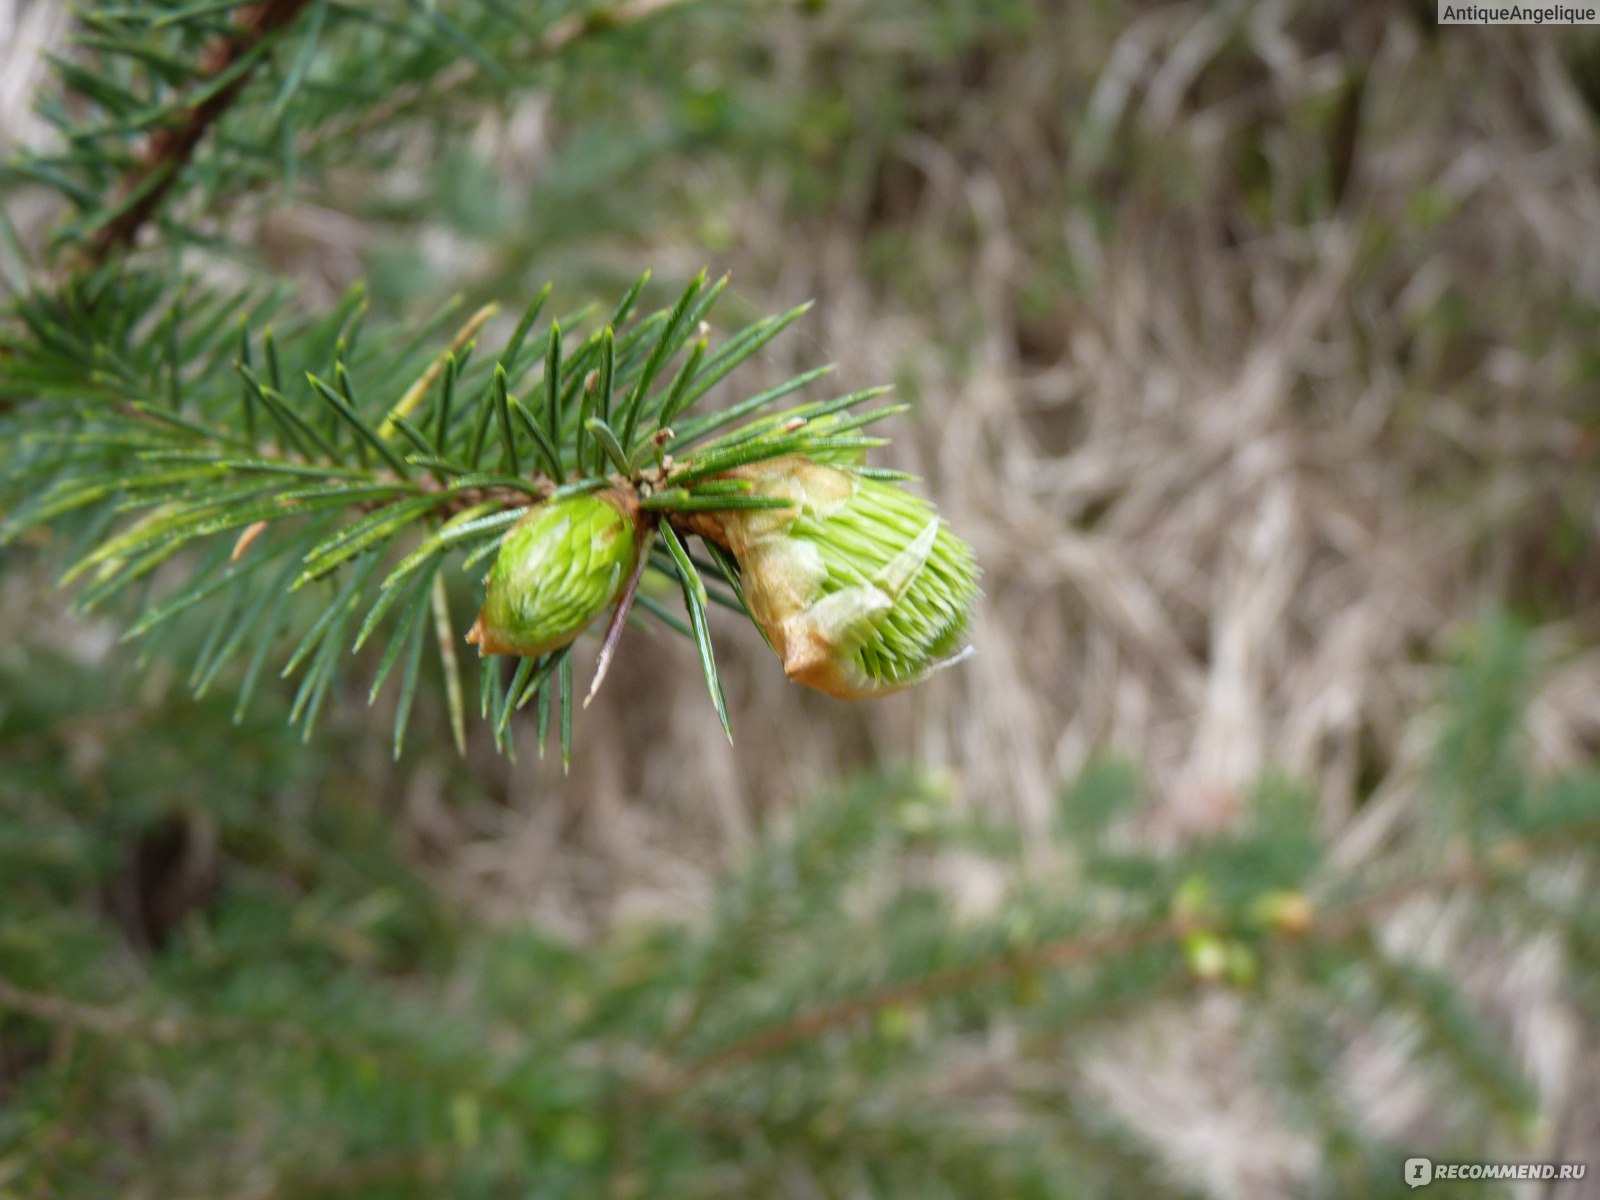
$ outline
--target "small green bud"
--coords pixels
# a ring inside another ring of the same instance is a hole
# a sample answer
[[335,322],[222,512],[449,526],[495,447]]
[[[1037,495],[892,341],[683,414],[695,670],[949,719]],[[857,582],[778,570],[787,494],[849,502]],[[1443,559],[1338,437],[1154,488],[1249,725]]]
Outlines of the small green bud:
[[630,494],[614,491],[540,503],[512,527],[503,540],[496,561],[486,577],[487,596],[467,641],[478,645],[481,655],[538,656],[568,645],[618,596],[634,567],[638,552],[636,507]]
[[1191,973],[1202,982],[1219,983],[1226,975],[1229,963],[1228,946],[1219,936],[1207,931],[1194,931],[1185,936],[1182,943],[1184,957]]
[[738,563],[748,605],[791,679],[839,698],[862,698],[895,692],[964,657],[971,609],[978,595],[978,572],[970,547],[944,526],[930,504],[901,487],[798,456],[785,456],[729,473],[752,484],[754,494],[787,498],[794,503],[787,509],[732,510],[692,524],[726,546]]
[[1311,901],[1304,893],[1292,890],[1272,890],[1258,897],[1252,908],[1253,914],[1262,925],[1279,935],[1297,938],[1307,934],[1315,922],[1317,914]]

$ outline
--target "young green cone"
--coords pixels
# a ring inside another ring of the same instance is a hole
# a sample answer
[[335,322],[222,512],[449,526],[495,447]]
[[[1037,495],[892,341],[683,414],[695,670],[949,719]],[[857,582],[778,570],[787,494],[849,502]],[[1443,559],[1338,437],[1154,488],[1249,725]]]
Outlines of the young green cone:
[[466,640],[479,646],[480,654],[536,656],[565,647],[616,598],[632,571],[638,555],[637,508],[630,493],[615,491],[542,502],[513,526],[503,539],[497,559],[486,578],[486,600]]
[[754,494],[791,499],[791,509],[739,510],[697,515],[691,526],[726,547],[738,562],[747,604],[792,680],[840,698],[865,698],[897,691],[964,657],[971,608],[978,594],[978,571],[969,546],[943,525],[931,505],[903,488],[796,455],[742,467],[729,475],[751,483]]

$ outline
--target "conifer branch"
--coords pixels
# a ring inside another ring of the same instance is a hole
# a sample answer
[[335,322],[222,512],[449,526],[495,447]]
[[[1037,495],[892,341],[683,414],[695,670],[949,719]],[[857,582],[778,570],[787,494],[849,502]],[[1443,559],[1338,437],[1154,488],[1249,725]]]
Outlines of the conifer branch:
[[[131,246],[142,228],[158,210],[205,135],[240,94],[258,64],[251,63],[238,70],[231,81],[190,108],[177,126],[160,129],[149,136],[136,164],[128,171],[116,189],[117,198],[138,197],[98,229],[84,253],[89,267],[103,264],[118,247]],[[263,0],[244,11],[237,31],[214,41],[201,57],[200,75],[212,79],[240,64],[273,34],[291,24],[311,0]]]
[[666,1098],[690,1089],[710,1076],[793,1048],[835,1029],[856,1024],[888,1009],[925,1002],[1043,970],[1060,969],[1095,959],[1174,941],[1183,931],[1182,922],[1167,920],[1140,927],[1112,929],[1051,941],[1025,951],[1010,952],[879,988],[860,997],[819,1006],[755,1032],[700,1059],[652,1091],[654,1098]]
[[[395,89],[389,97],[341,122],[313,131],[305,140],[301,149],[310,151],[379,129],[423,103],[447,96],[476,79],[484,71],[480,61],[465,56],[431,78]],[[612,5],[601,4],[586,12],[569,14],[554,22],[517,56],[520,62],[534,63],[549,59],[589,36],[637,24],[657,14],[685,4],[691,0],[626,0]]]
[[[667,1098],[689,1090],[714,1075],[794,1048],[830,1031],[859,1023],[889,1009],[928,1002],[992,984],[1162,945],[1173,945],[1199,928],[1193,919],[1181,915],[1141,925],[1097,930],[1047,941],[1027,949],[1007,952],[887,985],[853,998],[819,1005],[760,1029],[703,1056],[646,1090],[653,1099]],[[1306,924],[1291,931],[1295,939],[1328,944],[1345,942],[1407,903],[1426,895],[1459,887],[1485,893],[1502,880],[1504,864],[1521,864],[1600,831],[1600,816],[1590,816],[1517,837],[1506,838],[1474,855],[1462,856],[1435,871],[1390,884],[1320,916],[1311,915]]]
[[[0,976],[0,1010],[8,1010],[58,1027],[106,1036],[117,1036],[139,1028],[139,1024],[130,1014],[114,1009],[94,1006],[51,994],[37,992],[22,987]],[[155,1032],[147,1027],[140,1031],[148,1034]],[[164,1035],[156,1040],[169,1040]]]
[[[268,0],[236,5],[209,2],[179,6],[132,3],[83,12],[81,42],[94,56],[91,63],[59,63],[62,89],[73,102],[58,112],[67,148],[23,152],[4,172],[58,191],[77,213],[54,232],[56,242],[77,245],[64,262],[91,270],[137,242],[141,231],[183,192],[202,191],[212,212],[241,195],[291,185],[307,163],[315,170],[362,159],[359,138],[424,102],[445,107],[467,82],[480,79],[502,95],[530,85],[535,77],[527,68],[556,56],[592,35],[636,24],[685,0],[627,0],[568,13],[530,13],[504,2],[391,6],[347,4],[332,0]],[[292,53],[277,60],[272,42],[293,25],[298,31]],[[210,240],[215,230],[186,231],[171,225],[167,232],[176,240]],[[272,74],[275,92],[254,86],[264,73]],[[347,71],[351,86],[329,85]],[[238,104],[248,87],[253,103]]]
[[[873,989],[859,996],[815,1006],[744,1036],[673,1071],[649,1077],[637,1096],[650,1104],[669,1101],[721,1073],[792,1049],[834,1030],[857,1024],[890,1009],[922,1004],[1042,972],[1060,970],[1160,946],[1174,946],[1197,930],[1225,935],[1240,931],[1226,920],[1210,925],[1179,914],[1142,924],[1100,929],[1049,939],[1024,949],[1010,950]],[[1434,870],[1382,886],[1280,934],[1291,942],[1334,945],[1356,938],[1403,905],[1424,896],[1464,888],[1482,896],[1505,880],[1505,871],[1585,842],[1600,828],[1600,816],[1589,815],[1491,843],[1475,855],[1459,857]],[[300,1043],[325,1043],[348,1054],[369,1056],[379,1051],[377,1046],[343,1037],[334,1041],[296,1022],[158,1017],[25,989],[0,975],[0,1007],[54,1025],[107,1037],[135,1034],[162,1045],[247,1035]]]
[[[322,318],[270,325],[275,300],[238,320],[238,298],[131,273],[110,282],[86,280],[21,302],[12,358],[0,363],[0,401],[18,400],[9,487],[19,501],[0,523],[0,546],[41,526],[89,520],[96,531],[64,575],[84,607],[137,596],[130,636],[144,635],[194,612],[217,614],[193,676],[202,691],[236,658],[248,658],[240,700],[251,695],[268,651],[294,615],[271,600],[327,580],[336,591],[289,655],[285,673],[301,675],[291,717],[310,733],[348,651],[387,637],[370,695],[392,674],[401,681],[394,736],[398,755],[420,681],[423,642],[448,606],[436,585],[447,560],[469,571],[495,556],[482,613],[466,634],[482,654],[481,709],[504,747],[514,711],[559,692],[562,745],[571,744],[573,641],[619,600],[594,679],[602,679],[647,572],[679,583],[709,695],[728,725],[707,615],[713,605],[753,618],[732,558],[696,559],[683,542],[697,533],[725,552],[732,527],[796,510],[797,495],[781,494],[789,464],[810,463],[807,487],[827,480],[831,512],[847,491],[861,502],[838,510],[838,527],[817,529],[851,593],[818,608],[844,617],[807,635],[812,654],[834,637],[840,655],[905,687],[963,627],[972,592],[970,557],[934,554],[921,591],[907,591],[905,562],[890,595],[873,584],[887,548],[903,541],[928,558],[933,530],[925,501],[888,495],[861,455],[882,441],[859,432],[897,408],[864,409],[879,389],[783,407],[780,402],[824,373],[813,369],[717,412],[697,417],[695,403],[806,311],[805,306],[746,325],[708,355],[700,326],[726,284],[697,275],[670,308],[635,314],[646,274],[586,337],[582,319],[550,320],[547,337],[531,337],[549,291],[537,294],[498,355],[475,354],[493,307],[477,310],[442,346],[433,339],[449,308],[420,337],[403,329],[367,329],[360,288]],[[909,595],[892,628],[900,658],[865,644],[893,604]],[[439,642],[453,729],[462,710],[452,646]],[[520,656],[507,679],[498,656]],[[766,469],[761,482],[734,476]]]
[[[480,616],[466,634],[482,656],[481,710],[504,747],[514,711],[537,700],[542,743],[554,693],[564,762],[571,746],[574,640],[619,599],[590,690],[600,685],[648,572],[678,583],[709,696],[732,738],[707,615],[714,605],[752,619],[793,680],[848,699],[905,688],[959,657],[977,590],[971,551],[919,500],[863,461],[883,441],[862,431],[900,408],[864,409],[878,389],[785,407],[781,402],[825,373],[811,370],[714,413],[693,411],[708,393],[807,311],[808,304],[750,324],[712,351],[702,322],[727,283],[696,276],[671,307],[640,318],[633,312],[648,272],[586,337],[582,315],[550,321],[541,365],[530,337],[549,290],[535,297],[500,354],[490,362],[472,352],[494,306],[480,308],[442,349],[398,330],[366,331],[367,299],[358,285],[335,310],[284,335],[266,321],[282,294],[256,305],[144,269],[68,275],[57,292],[21,298],[0,343],[0,412],[19,416],[13,509],[0,524],[0,544],[56,522],[89,522],[94,532],[64,575],[84,607],[136,596],[132,637],[196,613],[217,613],[194,670],[199,691],[248,654],[242,697],[249,696],[273,641],[296,621],[271,597],[328,580],[335,592],[291,651],[283,673],[301,675],[290,716],[310,734],[348,651],[388,632],[371,694],[393,673],[400,681],[394,744],[398,755],[421,676],[424,636],[449,605],[435,581],[448,558],[469,570],[494,556]],[[408,97],[479,71],[507,90],[520,84],[500,63],[551,57],[587,35],[643,20],[684,0],[629,0],[533,22],[512,5],[413,5],[404,20],[331,0],[267,0],[244,9],[209,1],[172,10],[131,6],[85,15],[105,76],[65,63],[62,81],[85,99],[66,176],[38,156],[17,169],[69,191],[82,212],[59,236],[83,241],[79,265],[103,265],[169,203],[181,174],[214,199],[270,180],[262,161],[292,165],[309,131],[392,117]],[[266,58],[266,41],[310,7],[306,35],[271,97],[232,115],[202,165],[195,152]],[[326,87],[322,73],[390,38],[407,45],[349,91]],[[453,656],[440,645],[453,726],[461,709]],[[823,573],[792,579],[795,555],[815,554]],[[712,565],[690,553],[692,535],[711,545]],[[519,657],[506,681],[496,656]],[[791,531],[795,554],[773,551]],[[246,612],[264,625],[231,627]]]

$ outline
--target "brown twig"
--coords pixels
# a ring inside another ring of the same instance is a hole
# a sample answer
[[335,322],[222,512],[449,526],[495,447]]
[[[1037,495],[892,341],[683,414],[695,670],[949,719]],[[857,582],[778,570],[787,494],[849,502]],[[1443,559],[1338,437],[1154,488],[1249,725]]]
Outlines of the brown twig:
[[[5,978],[0,978],[0,1009],[8,1009],[50,1024],[102,1035],[119,1035],[139,1026],[139,1020],[119,1010],[94,1007],[56,996],[31,991],[14,984]],[[157,1036],[155,1040],[166,1041],[165,1037]]]
[[[735,1040],[675,1070],[662,1070],[633,1096],[636,1102],[660,1103],[686,1092],[711,1075],[776,1054],[835,1029],[855,1024],[885,1010],[945,997],[975,988],[1150,947],[1176,944],[1199,927],[1193,918],[1180,915],[1143,924],[1058,938],[1025,950],[999,954],[875,989],[853,998],[817,1006]],[[166,1046],[190,1038],[267,1038],[330,1045],[347,1054],[373,1054],[373,1047],[290,1024],[222,1018],[152,1018],[130,1010],[97,1007],[24,989],[0,976],[0,1013],[8,1009],[52,1024],[104,1036],[141,1035]],[[1507,840],[1477,855],[1460,855],[1436,871],[1398,881],[1326,913],[1312,915],[1302,930],[1286,939],[1327,944],[1343,942],[1410,901],[1437,890],[1461,887],[1482,891],[1494,885],[1500,868],[1525,864],[1540,848],[1569,841],[1580,830],[1600,826],[1600,818],[1592,818]],[[1216,931],[1228,936],[1229,926]]]
[[413,1186],[420,1183],[437,1183],[449,1168],[449,1159],[437,1150],[386,1152],[348,1161],[321,1174],[279,1182],[262,1196],[262,1200],[275,1200],[279,1197],[293,1196],[302,1198],[371,1190],[375,1185],[397,1182]]
[[[254,69],[243,69],[232,82],[187,110],[179,124],[156,131],[148,138],[135,166],[124,176],[115,193],[120,199],[137,194],[139,198],[99,228],[84,254],[89,265],[96,266],[106,261],[117,248],[130,245],[156,212],[207,132],[238,96]],[[276,31],[290,24],[308,4],[310,0],[263,0],[242,11],[238,30],[213,42],[201,55],[200,74],[212,78],[234,67]]]
[[[96,231],[84,252],[84,262],[95,267],[106,261],[119,247],[129,246],[157,211],[207,132],[234,102],[255,69],[251,63],[226,86],[189,108],[177,125],[158,130],[149,137],[137,161],[118,184],[114,195],[121,200],[138,197]],[[275,32],[292,23],[311,0],[262,0],[243,9],[236,31],[213,42],[202,54],[198,73],[211,79],[237,66]],[[530,61],[551,57],[585,36],[638,22],[685,0],[625,0],[615,5],[567,16],[547,28],[525,55]],[[354,120],[313,134],[306,142],[307,148],[370,130],[398,116],[417,100],[450,93],[472,78],[480,68],[476,62],[464,58],[423,84],[396,90],[393,95]]]
[[[482,70],[477,61],[462,58],[428,80],[395,89],[385,100],[351,119],[310,133],[301,144],[301,151],[310,151],[334,141],[356,137],[382,126],[411,109],[416,103],[456,93]],[[552,23],[518,57],[523,64],[549,59],[586,36],[638,23],[657,13],[687,2],[687,0],[625,0],[612,6],[600,5],[590,11],[570,14]]]
[[1067,967],[1088,960],[1172,941],[1180,935],[1180,921],[1163,921],[1149,926],[1109,930],[1046,943],[1029,950],[993,957],[879,988],[862,996],[814,1008],[734,1042],[695,1061],[684,1071],[652,1090],[654,1098],[665,1098],[689,1089],[709,1075],[784,1051],[832,1029],[857,1023],[884,1010],[956,994],[978,986],[1027,975],[1037,971]]
[[[782,1052],[830,1030],[857,1023],[885,1010],[951,995],[976,987],[1157,945],[1174,944],[1197,928],[1192,919],[1177,917],[1139,926],[1100,931],[1049,941],[1028,950],[1000,955],[882,987],[854,998],[818,1006],[740,1038],[693,1061],[644,1090],[651,1100],[667,1099],[688,1090],[712,1074]],[[1600,819],[1591,819],[1521,838],[1509,839],[1482,856],[1460,856],[1437,872],[1400,881],[1328,913],[1312,916],[1296,938],[1337,944],[1411,900],[1438,889],[1464,886],[1482,890],[1492,882],[1497,864],[1523,861],[1542,846],[1569,838],[1577,828],[1593,828]]]

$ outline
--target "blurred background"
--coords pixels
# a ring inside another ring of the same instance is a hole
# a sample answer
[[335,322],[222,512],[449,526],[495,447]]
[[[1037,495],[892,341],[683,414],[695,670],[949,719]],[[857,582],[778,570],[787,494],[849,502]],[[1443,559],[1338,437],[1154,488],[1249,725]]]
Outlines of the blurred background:
[[[890,382],[910,405],[882,461],[914,472],[985,570],[973,660],[903,695],[852,706],[788,685],[749,623],[713,617],[735,740],[723,739],[688,641],[631,630],[604,693],[576,721],[573,763],[497,755],[482,729],[458,757],[440,698],[425,687],[406,754],[391,762],[387,698],[370,710],[357,672],[309,745],[283,725],[287,693],[263,694],[237,726],[228,689],[192,699],[182,664],[120,645],[114,620],[66,615],[48,548],[20,547],[0,558],[0,881],[0,960],[17,1014],[0,1039],[0,1196],[405,1194],[903,1196],[980,1195],[968,1176],[900,1178],[920,1142],[842,1149],[818,1132],[695,1132],[717,1170],[680,1178],[619,1150],[628,1121],[585,1091],[528,1126],[530,1161],[568,1163],[570,1178],[479,1160],[477,1101],[451,1083],[435,1116],[376,1117],[356,1067],[239,1064],[220,1048],[174,1031],[268,996],[341,1030],[403,1009],[415,1036],[469,1037],[505,1018],[492,996],[531,997],[588,961],[575,1005],[620,988],[646,929],[717,930],[729,879],[844,795],[899,823],[872,882],[942,899],[936,929],[1006,916],[1017,895],[1088,896],[1072,812],[1105,799],[1104,847],[1149,869],[1126,887],[1156,914],[1196,911],[1258,867],[1281,900],[1360,879],[1395,885],[1484,845],[1459,798],[1492,776],[1484,807],[1590,777],[1600,731],[1600,40],[1591,29],[1434,28],[1430,5],[851,0],[756,4],[684,2],[550,62],[542,89],[448,122],[403,119],[386,170],[335,167],[227,220],[256,256],[319,308],[365,278],[378,314],[420,320],[452,293],[512,309],[549,279],[566,306],[616,297],[648,265],[664,298],[702,267],[733,273],[720,327],[814,298],[814,311],[734,382],[739,395],[826,361],[843,390]],[[1069,1089],[1036,1134],[1047,1150],[1113,1122],[1115,1155],[1040,1182],[974,1174],[988,1194],[1397,1195],[1405,1156],[1577,1162],[1600,1147],[1600,1008],[1580,961],[1599,959],[1591,848],[1518,877],[1546,908],[1514,906],[1463,868],[1436,894],[1360,908],[1363,942],[1429,975],[1397,1017],[1323,961],[1270,1001],[1260,990],[1272,953],[1189,939],[1145,973],[1108,974],[1086,1029],[1011,989],[957,1015],[875,1003],[864,1050],[749,1077],[735,1108],[892,1069],[857,1057],[913,1046],[956,1123],[1023,1129],[1034,1090]],[[0,0],[0,151],[50,136],[33,106],[71,23],[66,5]],[[761,951],[701,950],[707,979],[782,996],[776,1014],[804,1011],[807,977],[761,976]],[[861,928],[858,983],[897,980],[898,924]],[[793,935],[822,960],[866,902],[847,896]],[[1208,874],[1183,856],[1262,828],[1261,857]],[[6,204],[24,239],[42,239],[54,215],[48,197],[17,189]],[[1309,838],[1319,850],[1301,875],[1261,866]],[[106,1048],[108,1028],[150,1042],[140,1063]],[[1600,1196],[1590,1180],[1505,1195]],[[1257,1006],[1295,1011],[1263,1044]],[[988,833],[927,842],[922,821]],[[1307,1050],[1306,1077],[1284,1078],[1292,1045]],[[1252,826],[1264,788],[1283,810]]]

